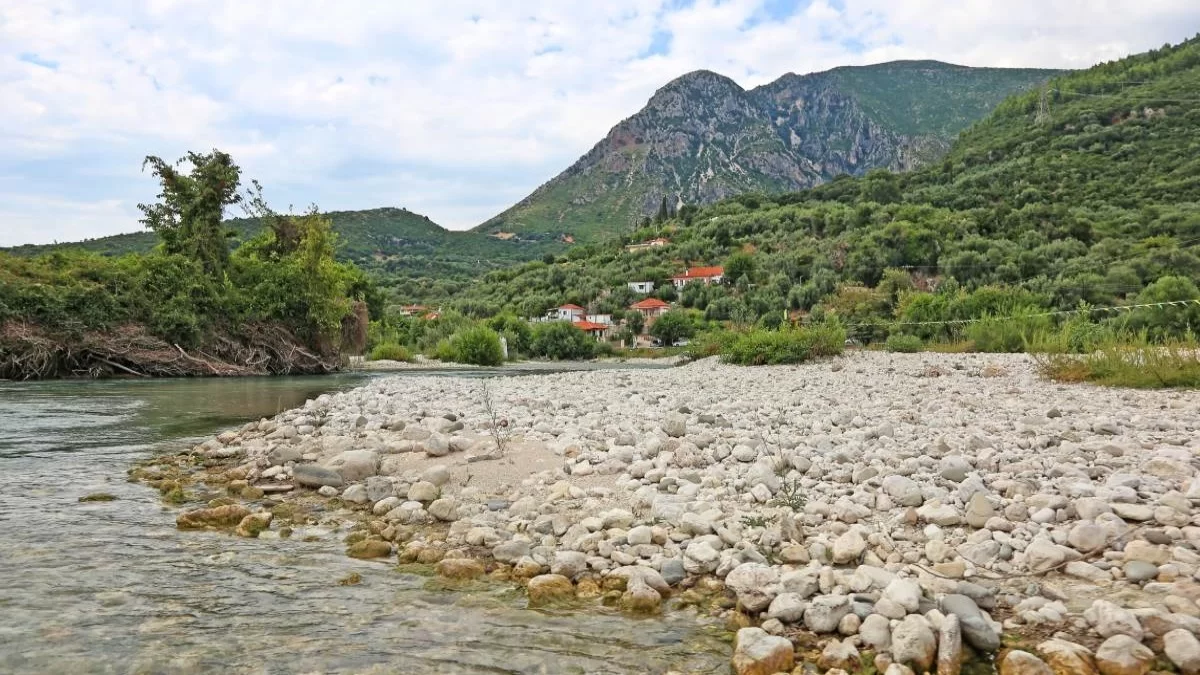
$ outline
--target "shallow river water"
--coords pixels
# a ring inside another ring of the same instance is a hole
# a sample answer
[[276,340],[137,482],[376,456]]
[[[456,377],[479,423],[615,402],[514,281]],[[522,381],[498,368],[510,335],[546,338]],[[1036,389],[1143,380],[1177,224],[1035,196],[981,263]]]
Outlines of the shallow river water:
[[[728,673],[728,646],[713,627],[687,615],[639,620],[597,608],[581,611],[525,610],[523,597],[502,584],[482,584],[469,590],[445,591],[426,577],[400,573],[392,564],[347,559],[339,537],[248,540],[217,533],[177,532],[174,508],[164,506],[153,489],[125,481],[128,467],[151,454],[187,447],[188,440],[295,406],[324,392],[354,386],[363,376],[348,375],[313,378],[0,383],[0,673],[547,673],[659,673],[669,671]],[[81,503],[78,498],[98,491],[114,494],[117,501]],[[337,581],[355,571],[363,583],[343,587]]]

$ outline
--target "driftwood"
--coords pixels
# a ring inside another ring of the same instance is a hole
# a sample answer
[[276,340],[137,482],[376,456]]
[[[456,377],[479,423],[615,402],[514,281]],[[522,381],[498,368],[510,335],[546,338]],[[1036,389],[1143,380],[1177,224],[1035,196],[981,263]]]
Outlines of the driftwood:
[[117,376],[158,377],[208,376],[233,376],[329,373],[341,368],[338,356],[314,353],[283,326],[272,324],[248,324],[214,335],[200,348],[188,349],[153,336],[142,325],[124,325],[107,332],[50,332],[30,323],[10,321],[0,326],[0,379],[24,380],[63,377],[84,377],[95,378]]

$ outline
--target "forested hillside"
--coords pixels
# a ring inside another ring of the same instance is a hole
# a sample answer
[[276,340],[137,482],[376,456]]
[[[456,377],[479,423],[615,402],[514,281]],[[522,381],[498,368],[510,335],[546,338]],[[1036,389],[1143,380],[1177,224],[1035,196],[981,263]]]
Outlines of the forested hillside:
[[[725,264],[727,284],[687,287],[679,301],[712,319],[778,323],[787,309],[814,317],[835,314],[854,324],[879,324],[876,337],[897,329],[927,333],[950,330],[946,325],[895,327],[893,323],[956,319],[1041,310],[1073,310],[1083,303],[1104,306],[1129,302],[1196,298],[1200,264],[1200,39],[1056,77],[1045,88],[1007,98],[989,118],[967,130],[938,164],[906,175],[877,171],[859,179],[843,178],[808,191],[774,196],[747,194],[683,214],[618,241],[576,248],[554,264],[538,262],[491,273],[457,302],[465,311],[487,314],[510,308],[531,317],[563,301],[617,310],[633,298],[626,281],[664,280],[690,264]],[[1200,326],[1200,308],[1149,309],[1122,315],[1139,325]],[[670,239],[670,245],[627,254],[620,244],[660,234]],[[673,300],[674,289],[668,287],[659,294]]]

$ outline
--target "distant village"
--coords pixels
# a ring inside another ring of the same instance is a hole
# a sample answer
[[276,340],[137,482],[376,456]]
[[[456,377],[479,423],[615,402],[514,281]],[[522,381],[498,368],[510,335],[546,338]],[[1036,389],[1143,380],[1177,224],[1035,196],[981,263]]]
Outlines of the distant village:
[[[524,318],[531,323],[560,321],[569,322],[598,341],[612,340],[616,333],[631,325],[628,320],[615,321],[611,313],[589,313],[587,308],[573,304],[565,304],[550,310],[542,316]],[[639,313],[642,318],[640,333],[636,337],[637,344],[621,346],[626,347],[655,346],[650,336],[650,329],[654,322],[672,308],[673,304],[655,297],[645,297],[627,307],[629,311]],[[720,266],[688,267],[683,273],[670,278],[670,282],[678,291],[690,284],[720,284],[724,279],[724,268]],[[440,311],[421,305],[412,304],[399,307],[399,314],[403,316],[415,316],[427,320],[439,319]],[[630,280],[625,283],[631,291],[642,296],[649,296],[656,291],[656,282],[647,280]],[[661,237],[642,242],[626,245],[625,251],[632,253],[669,245],[669,240]]]

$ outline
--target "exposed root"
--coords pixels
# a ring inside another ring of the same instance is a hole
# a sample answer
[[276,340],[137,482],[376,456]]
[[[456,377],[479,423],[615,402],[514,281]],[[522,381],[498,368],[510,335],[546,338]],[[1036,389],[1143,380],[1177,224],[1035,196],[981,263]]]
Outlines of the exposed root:
[[339,370],[340,364],[338,357],[321,355],[307,349],[283,326],[265,324],[242,325],[236,332],[211,336],[204,348],[190,351],[149,334],[144,326],[133,324],[118,327],[108,332],[88,332],[77,335],[52,334],[33,324],[13,321],[0,326],[0,379],[28,380],[67,377],[98,378],[116,376],[158,377],[210,376],[234,376],[326,373]]

